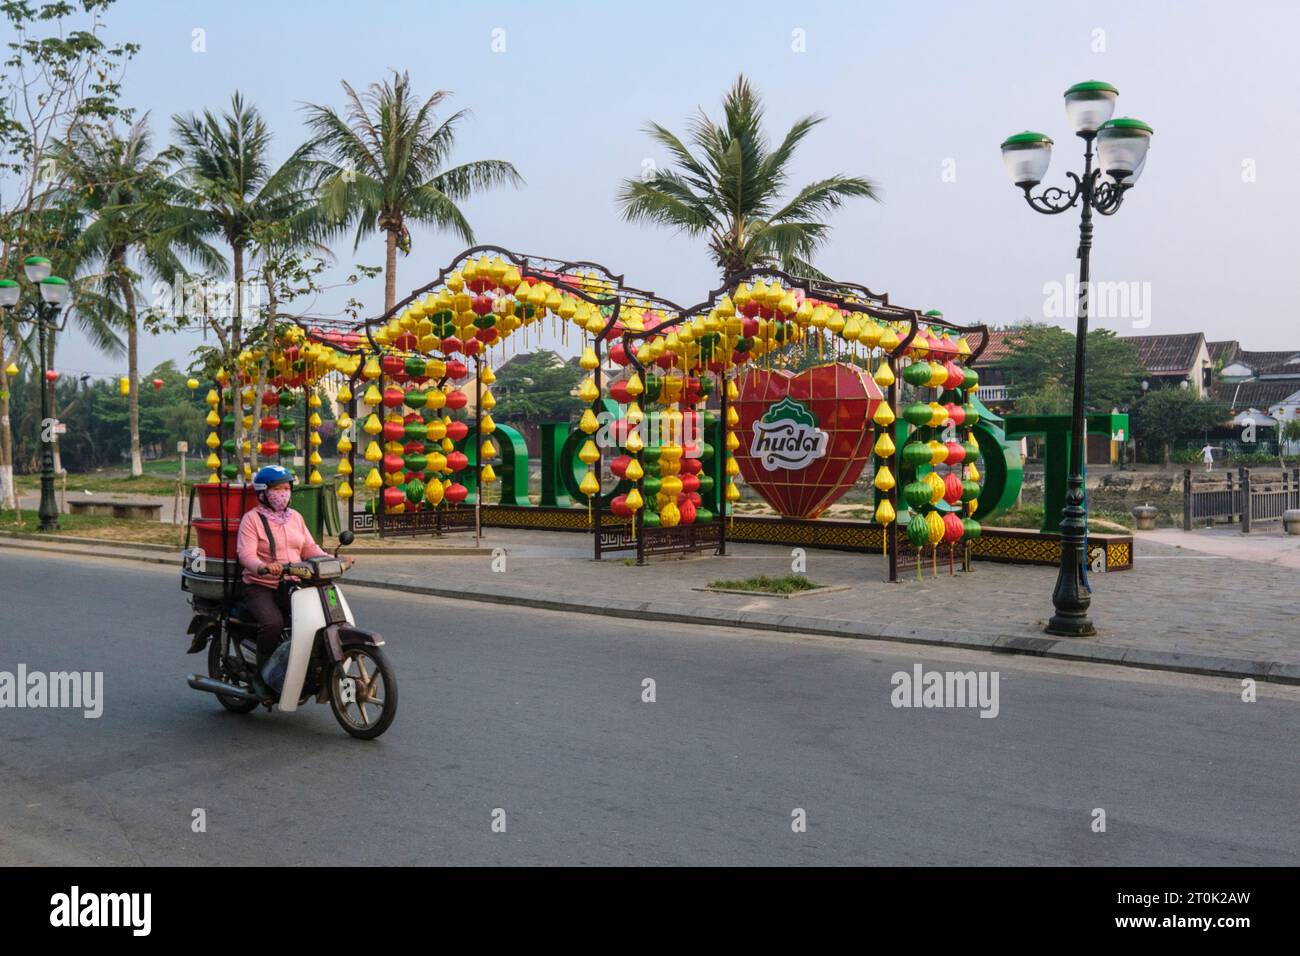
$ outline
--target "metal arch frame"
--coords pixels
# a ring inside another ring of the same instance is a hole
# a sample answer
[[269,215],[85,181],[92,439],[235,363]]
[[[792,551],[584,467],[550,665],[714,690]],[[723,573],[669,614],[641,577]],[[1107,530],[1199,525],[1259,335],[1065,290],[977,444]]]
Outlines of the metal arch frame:
[[[677,316],[647,330],[623,333],[624,342],[636,342],[664,332],[711,310],[725,296],[732,295],[741,284],[754,278],[778,279],[786,288],[798,288],[808,296],[832,306],[885,321],[906,321],[910,324],[907,333],[886,357],[896,381],[889,389],[888,400],[897,417],[898,409],[898,360],[906,351],[918,332],[921,324],[936,325],[963,332],[967,330],[982,332],[980,343],[972,352],[972,360],[987,344],[987,326],[960,326],[937,317],[926,317],[917,310],[890,305],[887,295],[875,293],[864,285],[797,277],[776,268],[755,267],[730,275],[701,302],[686,309],[678,309]],[[645,564],[643,507],[632,517],[637,530],[637,564]],[[725,555],[727,506],[724,497],[719,516],[718,555]],[[897,523],[893,522],[887,531],[894,545],[890,550],[890,580],[896,579]],[[631,349],[626,349],[629,361],[641,376],[647,370]],[[728,410],[727,392],[724,386],[721,390],[720,411],[725,423]],[[897,510],[898,488],[889,493],[891,504]],[[644,476],[636,485],[644,500]],[[885,461],[896,465],[897,451]],[[642,452],[637,454],[638,463],[644,465]],[[720,448],[719,454],[731,454]]]

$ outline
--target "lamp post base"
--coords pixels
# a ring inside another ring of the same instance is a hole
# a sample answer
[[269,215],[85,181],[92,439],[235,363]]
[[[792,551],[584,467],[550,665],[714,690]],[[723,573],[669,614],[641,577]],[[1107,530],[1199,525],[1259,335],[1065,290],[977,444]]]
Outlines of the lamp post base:
[[1085,612],[1077,615],[1058,613],[1052,617],[1044,628],[1044,632],[1055,636],[1072,637],[1088,637],[1095,636],[1097,631]]

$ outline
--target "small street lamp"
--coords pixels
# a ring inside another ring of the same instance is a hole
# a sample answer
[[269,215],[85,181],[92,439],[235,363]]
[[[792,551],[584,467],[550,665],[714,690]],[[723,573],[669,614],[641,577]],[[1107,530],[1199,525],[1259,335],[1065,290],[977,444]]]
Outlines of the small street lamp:
[[[71,290],[66,280],[52,275],[52,265],[49,259],[33,255],[24,261],[24,272],[30,282],[39,287],[41,300],[36,306],[40,373],[41,417],[39,432],[42,445],[41,464],[41,495],[39,509],[39,527],[41,531],[58,531],[59,512],[54,492],[53,423],[51,408],[51,385],[47,373],[47,330],[59,331],[61,327],[54,324],[57,317],[70,298]],[[17,306],[21,291],[17,282],[3,278],[0,282],[0,308],[7,309]]]
[[1001,145],[1003,162],[1014,185],[1022,190],[1027,204],[1037,212],[1053,216],[1080,204],[1079,280],[1069,476],[1061,530],[1061,564],[1053,595],[1055,613],[1044,629],[1049,634],[1077,637],[1095,635],[1095,628],[1088,616],[1091,599],[1085,585],[1087,528],[1083,471],[1086,448],[1086,424],[1084,392],[1088,322],[1089,266],[1094,210],[1101,215],[1113,215],[1142,173],[1153,130],[1144,121],[1126,118],[1111,119],[1119,91],[1107,82],[1089,81],[1070,86],[1064,97],[1067,116],[1077,135],[1085,141],[1083,175],[1067,172],[1072,188],[1052,186],[1034,195],[1050,164],[1053,141],[1042,133],[1027,131],[1008,137]]

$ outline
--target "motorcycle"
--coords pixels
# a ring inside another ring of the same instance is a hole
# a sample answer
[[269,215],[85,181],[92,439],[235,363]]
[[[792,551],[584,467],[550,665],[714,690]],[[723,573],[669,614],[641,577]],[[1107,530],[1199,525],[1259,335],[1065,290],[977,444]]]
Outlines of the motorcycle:
[[[188,653],[207,652],[207,676],[189,674],[189,687],[216,695],[223,708],[244,715],[261,705],[290,713],[314,696],[318,703],[328,702],[341,727],[354,738],[373,739],[384,733],[395,718],[398,699],[395,673],[381,650],[385,642],[378,633],[356,626],[355,619],[337,581],[347,568],[336,553],[284,565],[283,576],[294,578],[289,621],[281,638],[281,645],[288,644],[282,684],[273,700],[264,700],[252,688],[251,678],[257,666],[256,620],[241,599],[243,587],[237,561],[211,559],[198,548],[183,551],[182,589],[189,592],[194,615],[187,632],[193,638]],[[339,535],[340,545],[350,545],[355,537],[348,530]],[[272,658],[285,659],[283,647]]]

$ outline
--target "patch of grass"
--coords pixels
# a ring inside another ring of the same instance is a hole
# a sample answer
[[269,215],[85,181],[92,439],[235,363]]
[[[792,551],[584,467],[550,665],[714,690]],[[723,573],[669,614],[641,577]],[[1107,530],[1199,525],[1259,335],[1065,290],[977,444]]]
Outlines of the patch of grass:
[[[79,474],[69,474],[67,478],[67,493],[83,495],[86,490],[92,493],[149,496],[170,496],[174,494],[178,472],[166,477],[162,474],[150,474],[146,471],[145,475],[135,478],[128,475],[95,472]],[[14,480],[19,491],[27,492],[40,490],[40,475],[22,475]],[[189,478],[202,480],[207,471],[190,471]],[[62,479],[55,477],[56,490],[62,487]]]
[[[175,545],[178,540],[178,527],[160,522],[115,518],[107,516],[60,514],[59,519],[59,531],[52,533],[53,537],[63,536],[93,538],[122,542],[129,541]],[[22,524],[16,522],[15,512],[11,510],[0,511],[0,530],[36,533],[39,529],[39,516],[36,508],[22,510]]]
[[[993,527],[1038,529],[1042,525],[1044,509],[1043,504],[1025,504],[1018,507],[1014,507],[996,516],[989,524]],[[1115,531],[1117,526],[1127,529],[1133,528],[1133,518],[1127,512],[1103,509],[1090,509],[1089,514],[1089,528],[1097,532]]]
[[722,589],[787,594],[814,589],[823,586],[809,580],[806,576],[797,574],[788,574],[782,577],[774,577],[766,575],[756,575],[745,579],[712,581],[708,587]]

